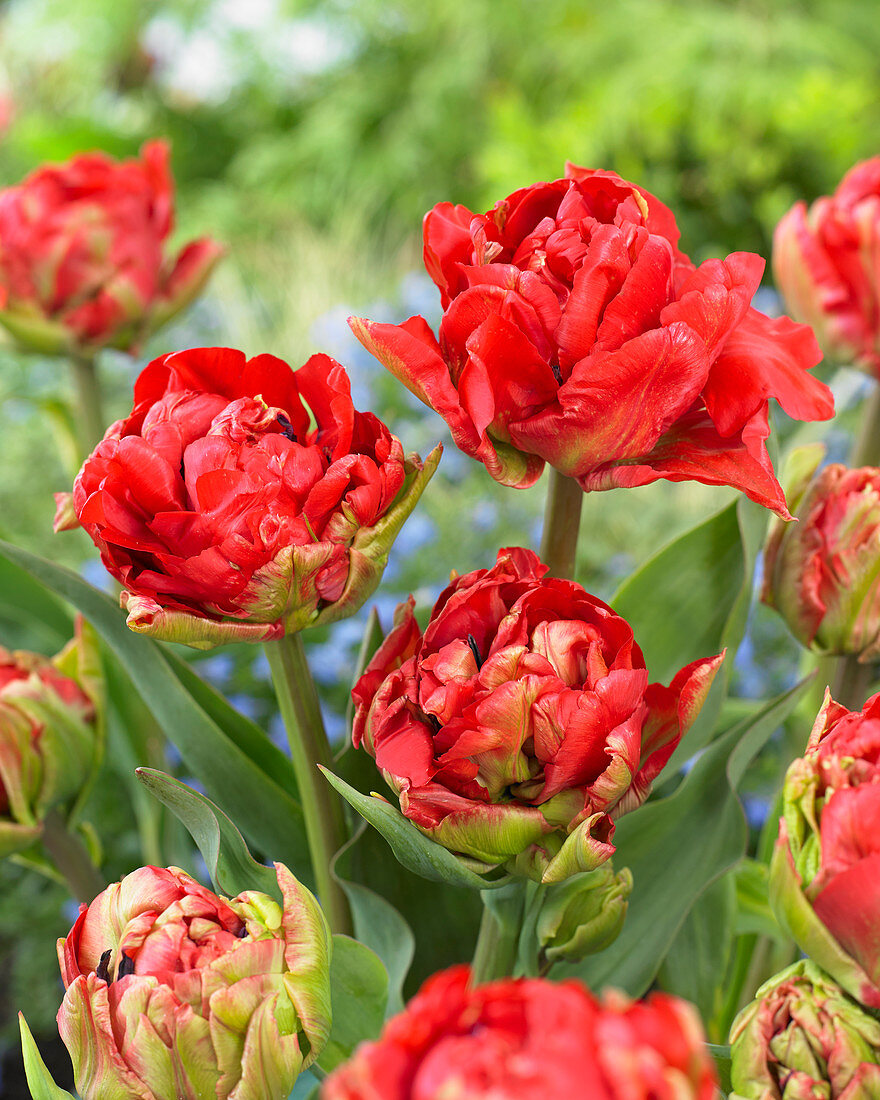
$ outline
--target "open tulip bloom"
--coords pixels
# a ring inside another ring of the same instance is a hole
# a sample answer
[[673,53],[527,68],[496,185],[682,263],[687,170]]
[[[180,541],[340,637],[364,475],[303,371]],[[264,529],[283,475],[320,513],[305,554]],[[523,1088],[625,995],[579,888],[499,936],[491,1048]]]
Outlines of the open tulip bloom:
[[375,415],[354,410],[345,369],[326,355],[315,355],[297,371],[271,354],[247,360],[242,351],[205,347],[162,356],[146,367],[136,382],[132,414],[112,425],[80,471],[72,494],[59,494],[56,530],[83,525],[100,550],[104,565],[124,587],[122,598],[132,630],[202,648],[233,641],[263,641],[354,613],[379,584],[390,546],[440,460],[438,447],[424,465],[417,455],[405,456],[400,442]]
[[811,330],[784,317],[772,320],[750,307],[765,266],[760,256],[742,252],[695,266],[678,247],[679,232],[672,212],[651,194],[611,173],[568,165],[565,178],[517,190],[483,215],[445,201],[426,214],[424,225],[424,265],[439,289],[444,312],[437,338],[419,315],[397,326],[352,319],[354,333],[412,392],[446,419],[458,447],[481,462],[500,483],[524,488],[536,482],[546,462],[588,490],[643,485],[661,478],[732,486],[785,517],[788,510],[766,449],[770,396],[797,420],[822,420],[834,415],[830,390],[808,373],[822,357]]
[[644,1002],[634,1002],[620,994],[607,993],[600,1002],[579,982],[554,983],[544,980],[502,981],[471,987],[467,967],[456,967],[431,977],[403,1013],[389,1022],[378,1041],[361,1046],[351,1061],[325,1080],[319,1100],[439,1100],[446,1097],[473,1100],[536,1100],[543,1097],[625,1100],[642,1096],[666,1100],[714,1100],[718,1084],[702,1039],[702,1028],[689,1004],[658,993]]
[[699,711],[723,655],[697,660],[679,671],[669,687],[652,683],[629,623],[575,582],[546,577],[546,567],[527,549],[500,550],[496,566],[457,577],[437,600],[423,634],[414,618],[412,601],[399,607],[394,627],[355,686],[354,744],[368,750],[399,799],[402,813],[424,833],[483,872],[500,866],[549,884],[598,867],[613,853],[614,819],[643,803],[655,779]]

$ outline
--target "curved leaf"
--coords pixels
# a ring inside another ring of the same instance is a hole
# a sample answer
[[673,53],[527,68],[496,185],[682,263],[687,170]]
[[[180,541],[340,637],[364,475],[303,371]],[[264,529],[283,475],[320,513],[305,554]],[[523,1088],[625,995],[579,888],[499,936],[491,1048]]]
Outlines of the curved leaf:
[[408,821],[399,810],[380,797],[363,795],[322,766],[322,772],[333,787],[371,825],[385,838],[398,861],[409,870],[425,878],[455,886],[479,890],[492,889],[504,884],[506,880],[488,881],[466,867],[450,852],[423,834]]
[[332,1025],[328,1041],[317,1061],[318,1068],[328,1073],[348,1058],[359,1043],[377,1038],[384,1022],[388,988],[388,975],[383,964],[376,954],[363,944],[345,935],[334,934],[330,972]]
[[33,1100],[75,1100],[71,1093],[57,1086],[45,1065],[23,1015],[19,1012],[19,1019],[23,1060],[28,1087]]
[[282,897],[275,871],[253,859],[241,834],[229,817],[204,796],[163,772],[147,768],[137,768],[136,775],[153,796],[170,809],[188,830],[199,848],[216,889],[230,898],[248,890],[256,890],[273,896],[280,904]]

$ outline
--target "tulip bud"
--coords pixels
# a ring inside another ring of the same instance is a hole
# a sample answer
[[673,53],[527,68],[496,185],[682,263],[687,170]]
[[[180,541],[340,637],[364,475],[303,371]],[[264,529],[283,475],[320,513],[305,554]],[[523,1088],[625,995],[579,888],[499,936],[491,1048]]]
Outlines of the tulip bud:
[[550,885],[537,920],[536,931],[543,955],[550,963],[559,961],[576,962],[588,955],[603,950],[616,939],[623,925],[633,884],[632,874],[627,867],[615,874],[610,861],[593,871],[575,875],[562,882]]
[[286,1100],[301,1070],[313,1062],[325,1044],[330,1028],[329,960],[332,940],[317,901],[280,863],[275,865],[281,902],[258,892],[247,892],[230,901],[211,893],[178,868],[142,867],[106,889],[81,914],[66,940],[58,940],[58,955],[66,991],[58,1017],[59,1030],[73,1061],[76,1086],[83,1100],[202,1100]]
[[79,619],[74,640],[52,660],[33,653],[0,649],[0,857],[24,850],[39,838],[46,813],[55,806],[71,812],[99,766],[102,746],[98,711],[102,693],[99,656],[93,631]]
[[861,713],[851,712],[833,701],[828,692],[812,731],[805,756],[792,762],[783,787],[783,816],[770,870],[770,901],[781,924],[786,927],[800,948],[854,998],[872,1008],[880,1008],[880,835],[880,695],[870,698]]
[[873,660],[880,651],[880,468],[870,467],[851,469],[839,464],[828,465],[812,478],[820,455],[812,448],[800,470],[800,480],[788,496],[799,522],[787,524],[776,522],[769,537],[765,553],[763,601],[777,609],[799,642],[821,654],[856,655],[863,661]]
[[832,196],[819,198],[809,209],[803,201],[796,204],[779,222],[773,238],[773,268],[776,281],[794,317],[812,326],[826,357],[877,374],[880,369],[880,317],[876,273],[877,252],[880,235],[880,156],[856,165],[847,173]]
[[880,1022],[857,1005],[810,960],[801,960],[766,982],[757,992],[755,1000],[736,1017],[731,1032],[732,1086],[731,1100],[775,1100],[782,1095],[788,1100],[812,1100],[816,1098],[855,1100],[876,1100],[880,1093]]
[[0,191],[0,322],[22,346],[48,354],[88,354],[105,345],[134,351],[146,336],[198,295],[224,250],[210,238],[189,242],[175,259],[165,255],[164,246],[173,226],[173,182],[169,168],[169,150],[166,142],[152,141],[143,146],[140,160],[117,162],[101,153],[80,154],[65,164],[43,166],[18,185]]

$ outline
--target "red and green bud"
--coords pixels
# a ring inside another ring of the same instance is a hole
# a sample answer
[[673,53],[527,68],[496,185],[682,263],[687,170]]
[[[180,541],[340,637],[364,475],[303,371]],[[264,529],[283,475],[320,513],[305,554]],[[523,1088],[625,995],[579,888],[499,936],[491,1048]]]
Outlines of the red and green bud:
[[615,940],[623,926],[633,883],[632,875],[627,867],[616,874],[609,860],[594,871],[578,874],[548,887],[536,924],[536,935],[544,958],[551,963],[561,961],[576,962],[590,954],[603,950]]
[[52,660],[31,652],[0,650],[0,857],[24,850],[39,839],[46,814],[55,807],[67,815],[75,809],[100,763],[102,746],[100,713],[103,687],[96,640],[89,626],[79,619],[75,638]]
[[880,1094],[880,1022],[852,1000],[811,961],[802,959],[765,983],[757,992],[755,1000],[739,1014],[731,1029],[731,1100],[875,1100]]
[[805,448],[795,457],[800,466],[796,483],[786,494],[799,522],[787,524],[776,521],[766,547],[763,601],[778,610],[797,639],[820,654],[857,655],[862,661],[874,660],[880,652],[880,469],[873,467],[850,469],[837,463],[826,467],[810,481],[821,457],[822,448]]
[[82,154],[63,164],[43,166],[18,185],[0,191],[0,322],[23,347],[50,354],[88,354],[105,345],[135,351],[145,338],[197,296],[224,251],[208,237],[188,243],[175,258],[165,254],[165,244],[174,224],[174,200],[168,145],[161,140],[145,144],[140,159],[118,162],[99,152]]
[[329,964],[332,939],[316,899],[280,864],[275,865],[281,900],[250,890],[229,901],[210,892],[178,868],[142,867],[106,889],[80,915],[67,939],[58,941],[59,962],[66,991],[58,1017],[59,1030],[71,1056],[78,1091],[84,1100],[286,1100],[300,1072],[320,1054],[330,1030]]
[[128,626],[136,632],[205,649],[228,642],[268,640],[354,614],[379,584],[392,543],[440,461],[439,445],[423,463],[417,454],[404,455],[402,444],[377,417],[354,409],[347,375],[340,364],[320,353],[294,372],[286,362],[266,354],[247,360],[242,352],[224,348],[198,348],[161,356],[146,367],[135,384],[131,415],[111,426],[77,476],[72,494],[57,494],[56,531],[82,525],[100,550],[103,563],[122,586]]
[[861,712],[850,712],[827,696],[812,731],[805,756],[794,761],[787,772],[783,793],[783,815],[770,873],[770,899],[777,916],[803,951],[853,997],[870,1008],[880,1008],[880,766],[880,695],[870,698]]
[[800,201],[780,220],[773,239],[773,269],[776,282],[794,318],[811,325],[826,357],[876,374],[880,373],[880,303],[877,284],[877,254],[880,241],[880,157],[874,157],[854,166],[843,178],[833,195],[820,197],[809,209]]

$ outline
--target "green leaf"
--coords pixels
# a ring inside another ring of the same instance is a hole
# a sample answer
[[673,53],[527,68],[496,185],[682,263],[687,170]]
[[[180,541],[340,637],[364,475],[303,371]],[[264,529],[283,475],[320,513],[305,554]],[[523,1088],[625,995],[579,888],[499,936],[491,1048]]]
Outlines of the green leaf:
[[317,1061],[319,1068],[328,1073],[348,1058],[359,1043],[377,1038],[384,1022],[388,988],[388,975],[382,962],[376,954],[363,944],[347,936],[336,933],[333,937],[333,951],[330,971],[332,1026],[328,1041]]
[[610,983],[638,997],[648,989],[694,902],[706,888],[745,855],[748,834],[745,813],[734,791],[746,766],[796,705],[810,683],[806,680],[761,708],[754,717],[727,731],[701,754],[684,780],[672,796],[651,802],[620,820],[615,836],[617,867],[629,866],[635,879],[625,926],[617,940],[608,949],[574,966],[562,965],[554,968],[554,976],[580,976],[597,990]]
[[693,660],[719,653],[723,634],[744,579],[742,543],[735,502],[714,516],[675,539],[620,585],[611,602],[615,610],[633,626],[635,637],[644,654],[651,680],[668,683],[679,669]]
[[683,998],[696,1005],[706,1026],[714,1019],[722,1004],[725,978],[732,950],[736,909],[736,891],[733,873],[727,873],[711,884],[697,900],[687,915],[664,960],[657,977],[660,988]]
[[726,1098],[732,1089],[731,1076],[732,1063],[729,1045],[707,1044],[708,1050],[715,1063],[716,1070],[718,1074],[721,1090]]
[[403,986],[415,953],[415,938],[407,921],[388,901],[367,887],[342,876],[343,866],[352,862],[349,858],[352,849],[367,829],[367,823],[362,820],[356,833],[340,850],[333,861],[332,874],[347,895],[352,914],[355,938],[373,950],[385,965],[389,980],[387,1014],[394,1015],[404,1008]]
[[23,569],[9,560],[0,559],[0,618],[24,626],[30,634],[34,635],[34,647],[50,652],[60,649],[63,644],[69,640],[73,632],[73,617],[68,608],[41,584],[36,581]]
[[751,859],[745,859],[737,867],[735,873],[736,908],[735,926],[734,930],[737,935],[756,934],[766,936],[782,944],[789,942],[789,938],[776,919],[769,902],[769,868],[765,863]]
[[23,1015],[19,1012],[19,1018],[22,1052],[27,1083],[33,1100],[75,1100],[72,1094],[58,1087],[45,1065]]
[[297,877],[309,884],[311,877],[301,808],[291,794],[244,751],[191,696],[173,670],[167,654],[159,644],[128,631],[121,612],[112,601],[73,572],[9,543],[0,542],[0,555],[22,567],[45,586],[76,606],[98,631],[129,674],[131,680],[170,740],[175,744],[187,766],[204,783],[212,798],[242,827],[252,842],[274,858],[283,861]]
[[152,795],[171,810],[188,830],[199,848],[216,889],[230,898],[248,890],[256,890],[273,896],[280,904],[282,897],[275,872],[253,859],[241,834],[229,817],[204,796],[163,772],[147,768],[137,768],[137,776]]
[[363,795],[322,766],[321,770],[337,792],[349,802],[357,812],[385,838],[398,861],[409,870],[422,877],[455,886],[479,890],[490,889],[502,885],[503,881],[488,881],[463,865],[453,854],[423,834],[408,821],[399,810],[380,797]]

